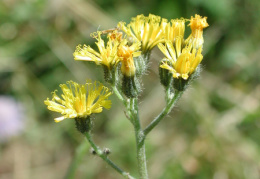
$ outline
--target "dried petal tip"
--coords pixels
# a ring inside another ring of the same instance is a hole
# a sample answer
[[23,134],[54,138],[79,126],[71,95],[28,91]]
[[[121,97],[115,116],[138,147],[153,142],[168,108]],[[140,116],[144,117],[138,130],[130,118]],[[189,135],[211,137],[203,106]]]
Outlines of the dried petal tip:
[[188,38],[186,41],[186,43],[191,43],[193,47],[193,48],[200,49],[198,48],[203,48],[204,39],[203,38],[203,29],[209,26],[206,19],[208,18],[206,17],[201,18],[203,17],[201,16],[196,14],[194,18],[192,15],[189,25],[192,31],[192,33]]
[[203,17],[202,19],[202,16],[195,14],[195,17],[192,16],[190,22],[191,23],[187,26],[190,26],[192,31],[198,30],[202,30],[210,25],[207,23],[207,17]]

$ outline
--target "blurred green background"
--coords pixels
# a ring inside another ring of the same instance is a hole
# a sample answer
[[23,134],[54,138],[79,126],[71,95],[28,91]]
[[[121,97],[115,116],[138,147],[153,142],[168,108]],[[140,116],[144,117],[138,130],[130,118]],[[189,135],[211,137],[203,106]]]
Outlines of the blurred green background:
[[[57,124],[52,119],[58,115],[47,110],[43,102],[47,97],[51,97],[51,91],[58,89],[59,84],[71,80],[84,83],[87,78],[103,81],[103,73],[101,68],[93,64],[73,60],[72,54],[77,44],[93,44],[94,40],[88,35],[97,30],[103,30],[115,27],[118,21],[123,20],[129,22],[131,18],[139,14],[147,15],[151,13],[170,19],[183,17],[188,18],[196,13],[208,17],[209,26],[204,32],[205,41],[204,48],[203,71],[201,75],[185,93],[172,113],[151,132],[146,142],[149,175],[151,179],[260,179],[260,173],[260,61],[260,0],[189,0],[185,1],[155,0],[125,0],[99,0],[95,1],[85,0],[0,0],[0,179],[28,179],[32,178],[41,179],[56,179],[63,178],[77,147],[85,139],[76,131],[74,120],[66,120]],[[110,158],[127,171],[136,176],[135,144],[133,128],[124,116],[124,109],[114,95],[112,109],[104,112],[96,118],[94,132],[94,139],[101,148],[107,147],[111,149]],[[144,126],[155,117],[164,106],[164,92],[158,80],[158,62],[162,57],[158,49],[154,49],[151,59],[151,69],[143,79],[143,84],[145,88],[141,97],[140,108],[142,122]],[[114,179],[123,178],[97,157],[87,153],[77,171],[76,178],[99,179]]]

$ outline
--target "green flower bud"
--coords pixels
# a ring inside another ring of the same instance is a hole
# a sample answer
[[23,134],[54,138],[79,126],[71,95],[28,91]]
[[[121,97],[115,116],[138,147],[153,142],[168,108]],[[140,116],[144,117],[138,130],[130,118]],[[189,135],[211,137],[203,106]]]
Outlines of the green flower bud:
[[123,75],[122,88],[123,93],[129,98],[137,97],[141,90],[139,81],[137,79],[135,76],[129,76]]
[[167,59],[162,59],[160,62],[159,67],[159,75],[161,84],[166,88],[170,85],[173,79],[172,73],[167,69],[163,68],[160,67],[161,65],[166,63],[167,64],[170,66],[172,66],[172,63]]

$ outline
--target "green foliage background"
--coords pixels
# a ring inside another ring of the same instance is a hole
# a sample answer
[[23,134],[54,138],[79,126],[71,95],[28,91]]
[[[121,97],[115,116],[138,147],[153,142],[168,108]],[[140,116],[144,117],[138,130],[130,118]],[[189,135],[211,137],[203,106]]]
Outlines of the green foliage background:
[[[103,81],[103,74],[102,69],[94,64],[73,60],[72,54],[76,46],[81,43],[94,45],[94,40],[88,35],[97,30],[103,30],[114,28],[119,20],[129,22],[131,18],[139,14],[147,15],[151,13],[170,19],[183,17],[188,18],[196,13],[208,17],[209,26],[205,31],[204,58],[202,63],[204,68],[200,78],[196,80],[185,94],[171,114],[150,134],[146,144],[147,148],[148,168],[151,179],[169,179],[173,178],[186,179],[260,179],[260,172],[260,120],[260,60],[260,0],[195,0],[180,1],[160,0],[125,0],[99,0],[95,1],[85,0],[1,0],[0,5],[0,94],[12,96],[21,103],[24,109],[26,126],[25,130],[19,135],[10,139],[6,142],[0,144],[0,179],[6,179],[13,178],[17,179],[42,178],[58,179],[63,178],[65,174],[76,148],[84,139],[76,130],[73,120],[66,120],[58,124],[54,123],[53,119],[57,115],[49,112],[43,102],[59,84],[71,80],[84,83],[87,78]],[[136,176],[135,144],[133,128],[124,116],[123,107],[114,95],[112,109],[97,116],[95,122],[94,137],[100,147],[107,147],[111,149],[111,158],[129,172]],[[154,49],[150,65],[151,69],[144,78],[143,83],[144,89],[140,104],[141,117],[143,125],[148,124],[160,111],[164,106],[164,91],[158,80],[158,63],[162,56],[158,49]],[[76,178],[113,179],[121,177],[97,157],[87,153],[77,171]]]

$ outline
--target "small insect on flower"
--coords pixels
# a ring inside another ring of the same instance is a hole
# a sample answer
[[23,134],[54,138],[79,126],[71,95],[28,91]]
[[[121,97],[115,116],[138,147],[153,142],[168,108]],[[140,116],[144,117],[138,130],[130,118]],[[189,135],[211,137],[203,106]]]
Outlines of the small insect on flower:
[[62,90],[63,94],[61,94],[61,98],[56,94],[57,90],[53,92],[52,101],[48,98],[44,102],[49,110],[57,112],[62,114],[62,116],[54,119],[56,123],[68,118],[72,119],[77,118],[85,118],[89,116],[94,113],[99,113],[103,111],[103,108],[110,109],[111,105],[111,100],[108,100],[108,97],[113,93],[109,89],[101,84],[102,83],[96,82],[92,83],[91,81],[87,81],[87,83],[83,85],[77,83],[72,81],[68,81],[67,84],[61,84],[60,87]]
[[96,51],[92,48],[90,46],[84,45],[79,45],[77,46],[75,51],[73,54],[75,60],[91,61],[96,63],[98,65],[103,65],[107,67],[108,69],[112,69],[119,61],[118,57],[117,56],[117,48],[120,42],[108,36],[108,40],[106,44],[102,38],[101,39],[102,32],[99,31],[99,32],[93,34],[92,36],[96,38],[97,40],[96,44],[98,48],[98,51]]
[[[105,30],[101,31],[100,31],[102,35],[105,34],[114,33],[112,32],[120,30],[119,27],[115,27],[115,28]],[[94,34],[92,37],[96,39],[97,37],[98,39],[98,34]]]

